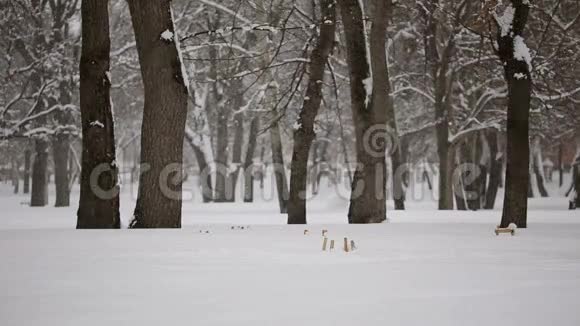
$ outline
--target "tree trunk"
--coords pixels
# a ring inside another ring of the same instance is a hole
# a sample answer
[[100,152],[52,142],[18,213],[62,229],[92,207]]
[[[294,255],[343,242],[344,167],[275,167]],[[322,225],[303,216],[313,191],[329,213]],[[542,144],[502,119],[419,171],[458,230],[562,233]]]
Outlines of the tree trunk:
[[229,149],[228,151],[229,143],[228,127],[229,119],[229,110],[224,107],[218,107],[217,130],[216,164],[216,179],[215,202],[227,202],[231,192],[231,186],[228,182],[228,163]]
[[453,210],[453,155],[449,154],[451,146],[449,139],[449,115],[448,108],[450,104],[450,96],[448,88],[450,83],[447,76],[450,58],[454,48],[453,38],[448,41],[441,54],[438,47],[438,24],[436,14],[439,4],[439,0],[430,0],[423,5],[426,24],[426,29],[424,39],[426,64],[430,71],[432,79],[435,98],[435,113],[437,150],[437,154],[439,159],[439,210]]
[[[454,180],[453,191],[455,198],[455,202],[458,210],[464,211],[468,209],[470,201],[468,194],[471,194],[473,190],[470,184],[465,184],[465,175],[463,170],[462,173],[455,176]],[[467,159],[469,156],[469,150],[465,140],[456,145],[457,150],[454,156],[456,166],[460,166],[465,163],[467,163]]]
[[27,148],[24,153],[24,161],[23,182],[23,193],[26,194],[30,193],[30,179],[31,159],[31,153],[30,149]]
[[114,124],[110,99],[110,46],[108,8],[108,1],[94,0],[83,0],[81,9],[82,19],[82,50],[80,66],[80,95],[82,130],[82,150],[80,198],[77,216],[77,229],[83,229],[107,228],[111,229],[120,228],[118,172],[115,149]]
[[204,203],[213,202],[213,195],[212,176],[204,151],[198,146],[193,138],[193,131],[191,132],[186,132],[185,136],[189,144],[193,151],[197,161],[199,170],[199,180],[201,188],[202,194],[202,199]]
[[513,22],[507,31],[498,30],[499,57],[504,66],[505,76],[508,87],[507,151],[506,161],[507,161],[504,205],[500,227],[507,227],[510,223],[514,223],[520,228],[527,228],[527,191],[529,183],[529,161],[530,157],[529,144],[529,117],[531,93],[531,76],[529,64],[523,58],[514,56],[516,41],[523,43],[522,35],[526,24],[529,10],[529,2],[522,0],[512,0],[511,4],[514,9]]
[[[467,140],[468,152],[470,152],[471,159],[473,166],[478,168],[478,171],[472,171],[469,173],[477,173],[469,178],[470,183],[466,187],[470,195],[468,197],[468,208],[475,211],[481,209],[481,204],[482,188],[485,187],[485,182],[487,179],[485,168],[481,163],[481,159],[483,154],[483,145],[479,133],[475,132],[469,140]],[[468,145],[471,140],[471,146]]]
[[[353,181],[349,211],[348,215],[349,223],[379,223],[386,220],[386,144],[385,137],[389,137],[387,127],[387,114],[385,108],[389,100],[389,85],[385,46],[386,38],[387,18],[390,8],[390,2],[379,0],[373,2],[374,6],[373,21],[370,37],[370,48],[371,68],[367,59],[367,48],[362,8],[358,0],[338,0],[344,26],[350,79],[351,105],[355,129],[357,158],[358,162]],[[373,90],[368,89],[372,83]]]
[[[141,143],[141,171],[138,197],[131,228],[181,228],[183,144],[187,111],[187,101],[188,95],[186,75],[182,68],[177,41],[178,40],[172,19],[171,1],[161,1],[153,3],[145,0],[128,0],[135,35],[145,93]],[[142,171],[145,164],[149,171]]]
[[30,203],[31,207],[45,207],[48,203],[48,149],[49,145],[47,141],[43,139],[35,139],[35,157],[32,170],[32,178],[31,201]]
[[486,192],[484,209],[494,209],[498,191],[501,181],[501,177],[503,165],[500,153],[498,143],[498,136],[497,131],[493,130],[487,134],[490,151],[490,162],[489,183]]
[[257,140],[259,125],[259,117],[253,117],[250,124],[248,143],[246,151],[246,156],[244,160],[243,172],[244,174],[244,202],[248,203],[253,201],[254,180],[253,173],[253,160],[255,152]]
[[294,133],[294,138],[293,153],[291,167],[290,190],[290,197],[288,205],[288,224],[306,224],[306,195],[308,168],[308,159],[311,145],[315,137],[314,124],[322,99],[322,86],[327,59],[331,52],[334,44],[335,32],[336,9],[333,0],[321,0],[320,8],[321,14],[320,34],[317,43],[310,56],[309,70],[310,75],[304,102],[297,121],[298,128]]
[[574,189],[575,195],[574,200],[575,204],[575,208],[580,208],[580,155],[579,155],[573,168],[574,168],[573,176],[574,184]]
[[405,187],[404,185],[407,172],[402,170],[407,168],[401,156],[401,148],[397,146],[397,147],[391,155],[392,169],[392,180],[393,192],[394,206],[395,210],[405,210]]
[[558,146],[558,160],[559,180],[559,185],[560,189],[563,185],[564,183],[564,175],[563,156],[563,144],[560,140],[560,142]]
[[[387,130],[390,143],[387,148],[391,157],[391,177],[393,193],[394,206],[395,210],[405,210],[405,193],[404,182],[406,166],[404,163],[404,155],[401,147],[393,98],[389,95],[386,100],[387,126]],[[386,30],[387,26],[386,21],[391,20],[391,11],[390,7],[392,4],[391,0],[382,0],[383,4],[376,1],[374,10],[381,10],[382,17],[377,13],[375,20],[380,20],[384,26],[379,27]],[[390,75],[385,57],[380,59],[381,62],[378,68],[378,73],[385,74],[386,80],[387,94],[391,94]],[[376,31],[375,39],[382,37],[383,31]],[[375,51],[381,51],[378,45]],[[375,66],[372,71],[375,71]],[[373,38],[370,39],[372,43]],[[380,44],[384,47],[384,44]]]
[[15,193],[13,194],[18,194],[20,190],[20,176],[19,169],[20,169],[18,160],[15,156],[11,161],[12,169],[12,183],[14,188],[13,192]]
[[69,135],[61,134],[55,137],[52,144],[53,146],[53,154],[54,168],[55,182],[56,196],[55,207],[66,207],[70,206],[70,199],[69,176],[68,166],[69,162]]
[[288,189],[288,185],[284,161],[282,143],[278,122],[273,122],[270,128],[271,147],[272,153],[273,173],[275,174],[277,193],[280,211],[281,214],[287,214],[288,196],[289,198]]
[[577,150],[574,162],[572,164],[572,188],[575,196],[571,199],[570,205],[570,209],[576,209],[580,208],[580,128],[576,132],[576,140]]
[[453,210],[453,198],[452,196],[453,192],[452,171],[451,167],[453,163],[448,157],[449,149],[449,143],[443,140],[448,131],[446,127],[442,127],[437,129],[437,138],[438,148],[437,152],[440,160],[439,175],[439,210]]
[[535,177],[537,186],[539,192],[541,197],[545,198],[549,196],[548,192],[545,186],[544,179],[544,175],[542,157],[540,141],[541,139],[537,138],[533,140],[532,160],[531,161],[532,167],[532,171]]
[[[242,150],[244,138],[244,117],[243,113],[237,113],[234,118],[235,135],[234,139],[232,159],[232,163],[234,170],[228,174],[228,183],[232,190],[228,197],[228,202],[236,202],[236,194],[237,184],[239,177],[240,171],[242,171]],[[236,108],[240,108],[242,104],[241,99],[235,100]],[[238,97],[242,97],[239,94]]]

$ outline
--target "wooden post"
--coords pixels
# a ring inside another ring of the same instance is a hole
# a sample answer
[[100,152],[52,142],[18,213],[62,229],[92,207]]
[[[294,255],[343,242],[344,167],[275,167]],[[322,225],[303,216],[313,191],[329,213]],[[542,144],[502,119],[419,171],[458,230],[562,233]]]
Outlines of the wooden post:
[[323,240],[323,244],[322,251],[326,251],[327,244],[328,238],[325,237]]
[[330,245],[330,251],[333,251],[334,250],[334,246],[335,242],[334,240],[331,240]]
[[348,241],[348,240],[345,236],[344,241],[344,251],[348,253],[349,252]]

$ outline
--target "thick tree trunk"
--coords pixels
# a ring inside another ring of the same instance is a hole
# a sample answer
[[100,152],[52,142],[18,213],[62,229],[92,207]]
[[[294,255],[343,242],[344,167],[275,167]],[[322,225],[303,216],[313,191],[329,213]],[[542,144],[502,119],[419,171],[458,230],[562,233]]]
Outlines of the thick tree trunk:
[[[172,19],[171,1],[152,2],[144,0],[128,0],[135,35],[145,93],[141,143],[141,159],[142,171],[140,177],[139,192],[131,228],[181,228],[183,142],[187,110],[188,91],[180,57],[177,43],[178,39]],[[148,171],[143,171],[143,166],[148,166]]]
[[[386,143],[384,137],[389,137],[387,127],[387,114],[385,109],[389,100],[389,85],[385,46],[387,22],[386,18],[390,9],[390,2],[379,0],[373,2],[373,21],[370,37],[370,50],[371,68],[367,60],[367,48],[362,8],[358,0],[338,0],[344,26],[350,79],[351,105],[355,129],[357,157],[358,162],[353,181],[349,211],[348,215],[349,223],[379,223],[386,220]],[[372,83],[372,97],[369,88]]]
[[288,224],[307,224],[306,211],[306,195],[308,168],[308,160],[311,144],[315,137],[314,124],[322,99],[322,86],[327,59],[332,50],[334,43],[336,12],[334,1],[328,0],[322,0],[320,5],[321,15],[320,33],[317,44],[310,56],[309,70],[310,75],[304,102],[297,122],[298,128],[294,133],[294,138],[293,153],[291,167],[290,190],[290,197],[288,205]]
[[82,229],[109,228],[120,228],[119,202],[118,169],[116,162],[114,127],[110,97],[110,45],[108,11],[108,1],[94,0],[83,0],[81,9],[82,17],[82,50],[80,66],[80,95],[82,130],[82,152],[80,197],[77,218],[77,228]]
[[55,182],[56,196],[55,207],[66,207],[70,206],[70,199],[69,176],[68,166],[69,160],[69,135],[60,134],[55,137],[52,144],[53,150],[53,154]]
[[527,228],[527,191],[529,183],[529,161],[530,157],[529,142],[529,117],[531,93],[531,77],[530,68],[524,58],[514,56],[515,41],[523,43],[522,35],[526,24],[529,10],[529,2],[522,0],[512,0],[510,4],[514,7],[513,22],[508,31],[498,31],[499,56],[504,66],[505,76],[508,87],[507,153],[507,161],[504,205],[500,227],[507,227],[510,223],[514,223],[520,228]]
[[253,201],[254,180],[253,171],[253,160],[255,152],[257,140],[259,125],[259,117],[253,117],[250,124],[248,143],[246,151],[246,155],[244,161],[243,171],[244,175],[244,202],[248,203]]
[[490,164],[489,183],[486,192],[484,209],[494,209],[498,191],[501,181],[502,168],[503,168],[502,156],[499,150],[498,141],[498,136],[497,131],[493,130],[487,134],[490,151]]
[[35,139],[35,157],[32,169],[32,179],[31,200],[30,205],[33,207],[45,207],[48,203],[48,155],[49,145],[47,141],[43,139]]
[[31,153],[30,149],[27,148],[24,153],[24,161],[23,182],[23,193],[26,194],[30,193],[30,179],[31,159]]

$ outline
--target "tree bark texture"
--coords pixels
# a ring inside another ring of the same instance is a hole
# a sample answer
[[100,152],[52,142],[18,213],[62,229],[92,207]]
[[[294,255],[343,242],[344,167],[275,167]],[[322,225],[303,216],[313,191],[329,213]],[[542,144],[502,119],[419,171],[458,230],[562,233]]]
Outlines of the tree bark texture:
[[500,227],[507,227],[510,223],[514,223],[520,228],[527,228],[527,192],[530,179],[529,170],[530,151],[529,144],[529,117],[531,94],[531,76],[530,69],[525,61],[514,56],[516,38],[522,38],[529,12],[529,2],[524,0],[510,0],[514,10],[513,22],[506,34],[498,31],[499,56],[504,68],[505,77],[508,87],[508,100],[506,174],[504,205]]
[[258,133],[259,125],[259,117],[253,117],[250,124],[248,143],[245,156],[243,169],[244,173],[244,202],[253,202],[254,183],[253,168],[253,160],[256,148],[257,142]]
[[29,194],[30,192],[30,174],[32,155],[30,149],[27,148],[24,153],[24,161],[23,182],[23,193],[25,194]]
[[[389,7],[386,1],[374,1],[374,5],[372,19],[373,23],[370,38],[370,53],[367,53],[367,48],[362,8],[357,0],[339,0],[339,5],[345,33],[350,82],[351,104],[356,138],[357,168],[354,175],[348,217],[349,223],[357,224],[366,223],[379,223],[386,220],[386,142],[384,137],[388,137],[386,108],[389,100],[385,46],[387,21]],[[370,56],[370,67],[366,56]],[[368,86],[372,82],[372,93]],[[371,67],[373,72],[371,77]]]
[[141,163],[142,167],[137,202],[131,228],[181,228],[183,145],[187,112],[188,91],[179,53],[176,33],[172,19],[171,2],[167,0],[152,2],[144,0],[128,0],[135,36],[145,93],[141,142]]
[[69,176],[68,166],[69,162],[69,145],[70,143],[69,136],[65,134],[59,134],[54,137],[52,143],[54,167],[54,177],[56,193],[55,207],[66,207],[70,206],[70,199]]
[[[81,8],[82,20],[82,49],[80,67],[80,97],[82,128],[82,146],[80,199],[77,215],[77,229],[111,229],[120,228],[118,172],[115,153],[114,123],[110,99],[110,46],[108,8],[108,1],[94,0],[83,0]],[[59,151],[69,151],[62,146]]]
[[47,139],[34,139],[35,147],[35,156],[32,171],[32,181],[31,198],[30,207],[45,207],[48,203],[48,156],[49,144]]
[[294,133],[293,153],[291,166],[290,189],[288,208],[288,224],[307,224],[306,209],[306,196],[308,169],[308,160],[311,146],[315,137],[314,124],[322,99],[322,88],[326,63],[334,45],[336,12],[334,1],[330,0],[321,0],[320,6],[321,14],[320,33],[315,47],[310,55],[309,72],[309,79],[304,102],[298,118],[298,128]]
[[503,156],[500,152],[498,144],[498,133],[495,129],[487,133],[487,137],[490,150],[490,162],[489,181],[488,185],[486,189],[484,209],[494,209],[498,191],[501,181],[502,167],[503,169],[502,156]]

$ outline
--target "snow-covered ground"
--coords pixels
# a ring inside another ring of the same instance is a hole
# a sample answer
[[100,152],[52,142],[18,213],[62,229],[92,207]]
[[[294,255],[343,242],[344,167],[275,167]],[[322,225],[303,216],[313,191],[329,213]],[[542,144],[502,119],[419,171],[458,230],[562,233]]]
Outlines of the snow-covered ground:
[[[196,200],[184,202],[184,228],[179,230],[74,231],[76,208],[28,208],[26,196],[10,196],[8,186],[0,185],[0,325],[100,325],[345,325],[354,326],[393,325],[580,325],[580,213],[567,210],[567,199],[560,196],[531,200],[529,229],[517,231],[516,236],[495,236],[492,231],[499,220],[501,211],[459,212],[434,211],[435,203],[429,199],[408,203],[409,209],[403,212],[389,211],[390,224],[351,226],[345,224],[347,202],[329,190],[309,203],[309,221],[314,224],[306,226],[285,226],[285,216],[277,214],[277,201],[260,199],[257,204],[201,204]],[[336,252],[322,252],[321,229],[329,229],[329,238],[337,241]],[[126,186],[121,214],[128,220],[133,204]],[[358,249],[348,254],[340,251],[344,236],[354,240]],[[247,226],[242,230],[231,226]]]

